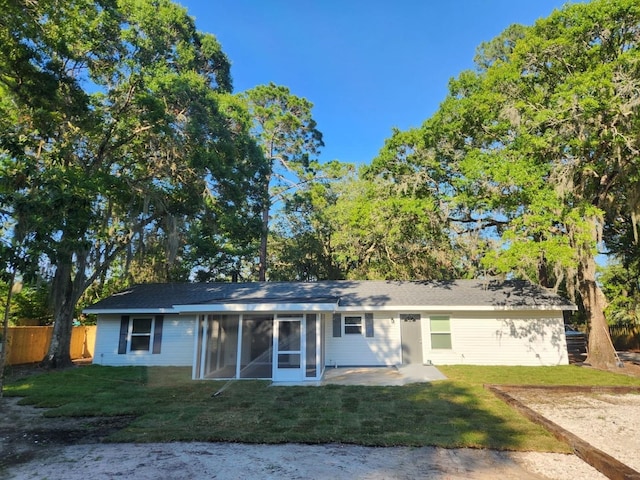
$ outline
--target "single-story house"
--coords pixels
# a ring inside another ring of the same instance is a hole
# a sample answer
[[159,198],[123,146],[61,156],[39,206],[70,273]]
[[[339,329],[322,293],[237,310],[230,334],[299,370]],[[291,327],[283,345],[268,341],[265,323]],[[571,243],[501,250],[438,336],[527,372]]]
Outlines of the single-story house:
[[577,307],[550,291],[523,281],[458,280],[453,281],[348,281],[237,283],[141,284],[115,294],[85,309],[85,314],[97,314],[97,332],[93,363],[105,365],[191,366],[194,379],[256,378],[277,381],[318,381],[327,367],[362,366],[389,366],[405,364],[544,365],[568,364],[568,358],[562,313]]

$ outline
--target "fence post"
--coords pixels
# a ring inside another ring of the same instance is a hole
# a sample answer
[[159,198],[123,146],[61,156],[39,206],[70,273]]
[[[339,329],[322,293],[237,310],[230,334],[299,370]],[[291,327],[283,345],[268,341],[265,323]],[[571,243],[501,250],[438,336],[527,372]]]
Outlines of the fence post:
[[3,398],[3,391],[5,372],[5,364],[7,356],[8,332],[9,316],[16,275],[16,268],[14,267],[12,271],[8,286],[8,290],[3,319],[3,328],[2,341],[0,345],[0,398]]

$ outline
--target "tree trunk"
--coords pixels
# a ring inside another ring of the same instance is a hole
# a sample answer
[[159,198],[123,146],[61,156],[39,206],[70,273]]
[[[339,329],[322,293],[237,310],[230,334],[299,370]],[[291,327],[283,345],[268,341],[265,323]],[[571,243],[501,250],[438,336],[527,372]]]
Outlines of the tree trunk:
[[260,242],[259,259],[259,263],[258,280],[262,282],[266,281],[267,259],[267,247],[269,224],[269,212],[270,210],[268,202],[262,212],[262,226]]
[[60,261],[57,266],[53,281],[52,290],[54,314],[54,319],[53,332],[50,345],[47,353],[41,364],[44,368],[65,368],[73,365],[70,355],[70,350],[73,316],[75,305],[75,299],[73,285],[71,275],[71,261]]
[[617,361],[615,352],[604,313],[604,296],[600,290],[596,282],[596,268],[594,256],[589,256],[581,260],[578,269],[578,288],[590,322],[590,327],[588,353],[586,362],[596,368],[609,369],[614,369],[617,365]]
[[14,266],[13,268],[9,282],[4,314],[3,318],[2,339],[0,347],[1,348],[0,355],[0,398],[2,398],[3,394],[5,370],[5,365],[7,356],[8,340],[8,329],[10,310],[14,286],[15,284],[16,270]]
[[[260,241],[259,257],[258,280],[262,282],[266,281],[267,263],[267,259],[268,249],[267,249],[269,229],[269,220],[271,207],[270,186],[272,174],[270,173],[266,174],[263,180],[264,182],[262,196],[263,194],[262,225]],[[270,165],[271,171],[273,168],[273,161],[271,161]]]
[[539,258],[537,267],[538,273],[538,281],[541,286],[547,288],[553,288],[549,275],[548,268],[548,263],[543,253],[543,255]]

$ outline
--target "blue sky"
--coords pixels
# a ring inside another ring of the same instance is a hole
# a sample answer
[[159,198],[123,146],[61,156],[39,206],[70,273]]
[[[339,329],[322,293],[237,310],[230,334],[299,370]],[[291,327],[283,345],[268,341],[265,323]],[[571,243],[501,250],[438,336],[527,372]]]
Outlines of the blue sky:
[[314,103],[313,113],[325,142],[320,159],[326,161],[334,159],[354,163],[369,163],[375,157],[394,126],[403,130],[419,125],[433,113],[445,96],[449,79],[472,67],[476,48],[481,42],[491,40],[514,22],[529,25],[566,4],[561,0],[178,0],[196,20],[197,29],[215,34],[232,63],[232,75],[236,92],[271,82],[288,87],[292,93]]

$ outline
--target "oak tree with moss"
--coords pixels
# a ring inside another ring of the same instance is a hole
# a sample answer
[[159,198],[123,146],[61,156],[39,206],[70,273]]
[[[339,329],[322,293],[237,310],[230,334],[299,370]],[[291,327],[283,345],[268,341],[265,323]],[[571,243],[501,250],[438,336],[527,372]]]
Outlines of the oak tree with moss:
[[214,36],[197,31],[185,9],[167,0],[71,0],[64,2],[49,0],[12,0],[4,3],[0,32],[0,202],[13,252],[34,267],[46,263],[52,270],[53,337],[44,364],[55,368],[70,364],[69,343],[75,306],[85,290],[135,243],[151,232],[161,232],[168,241],[168,256],[176,254],[180,227],[208,206],[223,206],[233,202],[226,198],[232,192],[249,190],[262,160],[253,156],[248,132],[221,108],[231,91],[229,63]]
[[483,267],[488,273],[517,275],[572,294],[587,314],[590,324],[588,363],[603,367],[615,367],[616,361],[604,314],[605,300],[596,278],[596,253],[611,237],[604,236],[613,224],[637,247],[640,206],[640,129],[640,4],[631,0],[597,0],[589,3],[569,5],[530,27],[514,26],[479,48],[476,70],[464,72],[450,82],[450,92],[438,110],[418,131],[420,144],[412,145],[398,139],[399,132],[387,142],[387,154],[377,164],[378,171],[398,177],[411,170],[424,177],[433,168],[447,173],[440,187],[447,192],[446,208],[451,222],[463,227],[466,233],[481,231],[487,242],[500,242],[483,255]]

